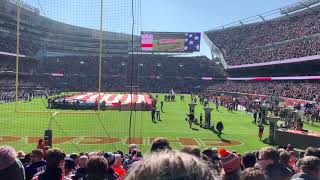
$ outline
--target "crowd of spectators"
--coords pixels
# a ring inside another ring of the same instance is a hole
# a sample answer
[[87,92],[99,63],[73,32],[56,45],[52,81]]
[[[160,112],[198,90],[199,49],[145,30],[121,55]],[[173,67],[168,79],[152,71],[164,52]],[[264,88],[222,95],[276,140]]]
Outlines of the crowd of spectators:
[[[167,93],[173,90],[177,93],[185,93],[198,92],[204,90],[208,87],[208,89],[218,92],[239,93],[273,96],[277,97],[299,99],[313,101],[320,97],[319,89],[320,87],[319,83],[311,81],[233,81],[218,81],[213,84],[209,81],[203,81],[195,79],[155,78],[154,79],[146,78],[139,78],[139,81],[135,81],[133,90],[136,92],[148,92]],[[97,91],[98,89],[97,83],[98,79],[97,77],[86,77],[86,81],[84,81],[80,78],[74,77],[52,78],[33,78],[29,80],[27,78],[19,81],[20,98],[23,98],[23,94],[33,92],[37,89],[39,90],[46,89],[56,89],[60,91],[76,91],[80,92],[89,91]],[[102,84],[102,90],[113,92],[129,92],[131,89],[130,84],[130,80],[123,77],[106,78]],[[5,78],[0,80],[0,101],[2,102],[6,101],[7,103],[15,99],[15,82],[14,78]]]
[[[103,59],[102,68],[102,73],[107,77],[130,76],[132,70],[135,77],[155,77],[159,76],[164,77],[185,77],[202,79],[200,77],[225,77],[225,73],[224,70],[205,56],[189,57],[175,57],[163,55],[135,55],[133,58],[133,65],[131,61],[131,56],[126,57],[122,56],[108,57]],[[40,73],[55,72],[59,72],[65,74],[73,74],[98,75],[99,63],[99,57],[95,56],[68,56],[64,57],[47,58],[39,65]]]
[[308,56],[319,54],[320,46],[319,42],[320,24],[318,20],[320,17],[319,5],[310,9],[305,10],[271,20],[245,25],[207,32],[211,41],[221,49],[225,57],[226,62],[230,65],[250,64],[271,61],[287,59]]
[[112,152],[84,152],[67,154],[59,149],[52,148],[44,145],[42,140],[39,140],[38,148],[27,154],[22,151],[16,152],[12,147],[4,145],[0,147],[0,179],[21,180],[104,180],[120,179],[135,180],[155,179],[214,180],[287,180],[291,179],[298,180],[316,180],[320,178],[320,149],[312,147],[307,148],[305,151],[299,151],[295,149],[290,145],[282,147],[265,147],[259,150],[248,152],[242,154],[222,148],[207,148],[202,151],[197,146],[187,146],[180,150],[173,150],[168,140],[164,138],[156,138],[151,142],[150,153],[144,155],[136,144],[129,144],[127,153],[120,150]]
[[227,92],[244,93],[260,95],[271,95],[277,97],[283,97],[288,98],[308,100],[312,101],[316,98],[320,96],[319,88],[320,88],[319,83],[313,82],[309,82],[301,81],[303,82],[289,81],[250,81],[226,81],[217,83],[209,87],[209,89],[214,91],[221,92]]
[[303,57],[315,55],[318,55],[320,51],[320,37],[318,36],[316,37],[310,37],[297,40],[294,40],[282,43],[260,48],[249,49],[235,50],[230,51],[225,56],[227,61],[232,65],[249,64],[266,62],[270,61],[283,60]]
[[[195,89],[206,88],[208,84],[207,80],[202,82],[201,77],[225,77],[225,73],[221,68],[204,56],[196,57],[176,57],[152,55],[137,55],[133,57],[134,59],[134,64],[132,69],[131,61],[131,57],[109,57],[104,59],[102,66],[101,86],[103,91],[130,91],[131,81],[132,76],[132,85],[136,87],[137,92],[157,92],[168,93],[172,88],[177,92],[185,93],[189,93]],[[58,89],[62,91],[98,91],[99,67],[99,58],[95,56],[67,56],[58,58],[47,58],[40,62],[39,61],[22,59],[19,65],[19,89],[27,92],[45,88],[54,89]],[[15,96],[15,59],[4,55],[0,57],[3,58],[0,67],[0,73],[2,73],[0,80],[0,97],[1,101],[12,101]]]

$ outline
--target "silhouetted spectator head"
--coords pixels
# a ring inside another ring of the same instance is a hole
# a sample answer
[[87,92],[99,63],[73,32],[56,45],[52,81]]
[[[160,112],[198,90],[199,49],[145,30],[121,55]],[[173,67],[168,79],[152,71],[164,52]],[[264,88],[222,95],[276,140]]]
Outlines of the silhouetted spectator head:
[[252,167],[248,167],[250,168],[247,168],[243,171],[241,172],[240,176],[240,180],[266,180],[266,179],[262,171]]
[[168,140],[166,138],[160,137],[155,139],[154,139],[151,144],[151,152],[155,152],[165,150],[171,150],[170,144]]
[[256,163],[256,158],[255,154],[251,152],[246,152],[248,153],[243,154],[242,159],[242,163],[244,167],[245,168],[254,167],[254,166]]
[[108,152],[104,154],[104,157],[107,161],[109,166],[113,165],[115,161],[115,157],[113,153],[112,152]]
[[106,179],[108,172],[108,164],[107,160],[103,157],[98,156],[94,156],[90,158],[87,165],[87,178],[91,180],[91,179],[94,180]]
[[261,149],[260,148],[259,153],[258,164],[261,166],[262,170],[265,170],[268,165],[279,163],[279,152],[275,149],[271,147],[266,147]]
[[294,149],[292,145],[290,144],[288,144],[286,149],[289,153],[289,151],[294,151]]
[[43,151],[40,149],[36,149],[32,151],[30,156],[31,160],[31,164],[32,163],[38,162],[43,160],[44,156]]
[[128,147],[128,153],[131,154],[131,152],[134,148],[135,149],[139,147],[135,144],[130,144]]
[[175,179],[180,180],[178,179],[185,180],[213,180],[214,178],[208,166],[195,157],[181,152],[175,151],[166,150],[164,151],[154,152],[148,157],[143,160],[138,162],[129,172],[126,178],[128,180],[135,180],[156,179]]
[[194,146],[187,146],[183,148],[182,147],[181,152],[182,152],[192,155],[198,158],[202,157],[201,156],[200,149],[198,147]]
[[47,164],[48,167],[61,168],[63,168],[64,162],[64,160],[66,156],[65,152],[64,154],[60,149],[53,148],[55,149],[49,149],[47,152],[46,158]]
[[290,154],[286,151],[282,151],[281,153],[280,151],[279,158],[279,162],[283,164],[288,165],[290,158]]
[[17,153],[17,158],[23,163],[21,164],[25,164],[25,152],[21,150],[20,149]]
[[74,160],[70,158],[66,158],[65,161],[65,166],[64,164],[65,170],[65,174],[67,175],[72,172],[76,169],[76,164]]
[[313,147],[308,147],[305,152],[304,156],[314,156],[320,158],[320,149]]
[[291,178],[292,174],[291,170],[286,165],[278,163],[274,163],[276,164],[272,164],[266,167],[265,172],[266,170],[265,174],[267,178],[267,179],[272,180],[289,180]]
[[6,146],[0,146],[0,179],[9,179],[7,180],[15,179],[24,180],[25,178],[25,171],[23,166],[21,162],[17,157],[17,153],[16,152],[12,147],[8,146],[4,145]]
[[80,168],[86,168],[88,161],[88,160],[87,156],[80,156],[78,162],[79,169]]
[[72,153],[69,157],[75,161],[77,161],[78,155],[76,153]]
[[293,178],[294,179],[296,180],[305,179],[311,180],[316,179],[320,179],[320,159],[314,156],[306,156],[298,161],[297,165],[298,165],[301,172],[294,175]]

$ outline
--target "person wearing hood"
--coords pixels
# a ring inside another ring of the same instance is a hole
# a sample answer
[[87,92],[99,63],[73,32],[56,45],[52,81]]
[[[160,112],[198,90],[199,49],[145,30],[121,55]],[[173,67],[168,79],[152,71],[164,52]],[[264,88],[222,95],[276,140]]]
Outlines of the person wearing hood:
[[0,179],[3,180],[26,180],[24,167],[20,160],[17,158],[17,154],[15,150],[12,147],[8,146],[4,145],[6,146],[0,146]]

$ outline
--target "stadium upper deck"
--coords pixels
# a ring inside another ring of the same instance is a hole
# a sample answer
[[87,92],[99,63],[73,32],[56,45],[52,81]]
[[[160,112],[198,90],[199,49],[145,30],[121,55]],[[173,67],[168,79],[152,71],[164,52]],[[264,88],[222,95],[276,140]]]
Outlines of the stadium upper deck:
[[[214,30],[205,32],[206,40],[216,55],[220,56],[226,69],[227,68],[238,65],[262,63],[277,61],[310,56],[318,55],[320,48],[320,24],[319,20],[320,16],[320,5],[315,5],[315,6],[307,8],[298,12],[267,20],[262,16],[257,16],[254,18],[258,18],[263,21],[244,24],[240,20],[241,25]],[[271,14],[276,11],[270,11]],[[278,10],[280,13],[281,9]]]
[[[30,8],[23,7],[21,8],[20,31],[20,53],[27,56],[39,58],[45,55],[49,56],[70,55],[84,55],[89,56],[91,55],[96,56],[100,51],[99,47],[100,45],[100,31],[98,30],[85,28],[72,25],[56,21],[41,15],[35,10],[30,10]],[[17,6],[10,1],[5,0],[0,2],[0,9],[4,9],[0,13],[0,43],[1,47],[0,51],[4,52],[15,53],[16,51],[16,40],[17,18]],[[120,33],[103,31],[103,50],[102,54],[117,55],[128,55],[129,47],[132,35]],[[140,38],[138,36],[134,36],[135,40]]]

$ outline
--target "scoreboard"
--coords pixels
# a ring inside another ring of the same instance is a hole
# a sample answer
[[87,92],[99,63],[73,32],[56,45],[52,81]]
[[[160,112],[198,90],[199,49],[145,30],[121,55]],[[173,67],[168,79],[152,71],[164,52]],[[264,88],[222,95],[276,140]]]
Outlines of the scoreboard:
[[187,53],[198,52],[200,51],[200,47],[201,33],[199,32],[147,32],[143,31],[142,33],[141,31],[141,50],[147,52],[185,52]]

